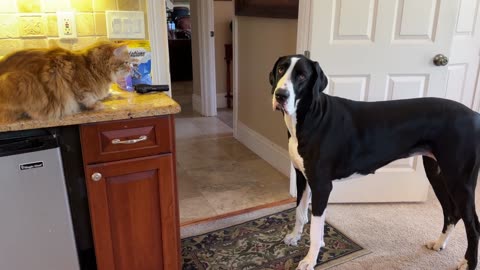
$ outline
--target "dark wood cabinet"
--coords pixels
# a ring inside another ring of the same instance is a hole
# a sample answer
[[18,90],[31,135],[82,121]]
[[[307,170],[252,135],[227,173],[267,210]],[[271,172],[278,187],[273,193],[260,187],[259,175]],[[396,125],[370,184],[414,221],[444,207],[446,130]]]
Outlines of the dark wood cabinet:
[[268,17],[273,18],[281,18],[294,19],[298,18],[299,0],[235,0],[235,15],[240,16]]
[[[180,269],[180,250],[179,227],[173,134],[173,116],[149,118],[82,125],[80,131],[84,156],[85,171],[91,219],[98,270],[143,270]],[[118,149],[107,147],[114,139],[130,143],[121,143]],[[103,153],[106,147],[110,153],[100,158],[98,156],[84,153]],[[138,136],[147,136],[145,140],[138,141]],[[124,160],[119,154],[125,151]],[[145,156],[137,157],[141,152]],[[132,158],[132,152],[137,154]]]

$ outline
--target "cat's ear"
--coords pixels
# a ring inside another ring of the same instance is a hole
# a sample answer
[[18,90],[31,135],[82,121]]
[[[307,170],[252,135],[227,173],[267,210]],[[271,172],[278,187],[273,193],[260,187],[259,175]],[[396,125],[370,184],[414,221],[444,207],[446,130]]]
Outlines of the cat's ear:
[[128,48],[127,45],[120,45],[119,47],[115,48],[113,54],[114,52],[114,56],[119,56],[125,53],[126,52],[128,52]]

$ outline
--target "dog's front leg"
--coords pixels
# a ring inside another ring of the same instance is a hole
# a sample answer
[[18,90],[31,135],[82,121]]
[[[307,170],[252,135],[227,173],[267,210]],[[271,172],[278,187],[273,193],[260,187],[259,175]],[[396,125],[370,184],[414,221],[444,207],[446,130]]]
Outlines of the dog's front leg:
[[296,246],[298,241],[301,237],[303,230],[304,226],[308,221],[308,208],[310,201],[310,197],[311,193],[310,188],[304,175],[297,168],[296,171],[297,196],[296,219],[295,225],[291,233],[287,234],[284,239],[285,244],[290,245]]
[[332,185],[331,180],[326,183],[318,183],[312,184],[312,216],[310,228],[310,245],[309,250],[305,258],[298,264],[297,270],[313,270],[316,265],[319,252],[321,247],[325,246],[324,239],[324,230],[326,211],[327,204]]

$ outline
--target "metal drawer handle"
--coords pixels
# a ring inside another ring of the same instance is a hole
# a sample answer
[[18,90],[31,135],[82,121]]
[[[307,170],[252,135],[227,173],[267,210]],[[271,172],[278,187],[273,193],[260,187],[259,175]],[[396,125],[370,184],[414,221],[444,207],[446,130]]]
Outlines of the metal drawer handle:
[[133,139],[121,141],[120,139],[116,139],[112,140],[112,144],[134,144],[143,141],[147,140],[147,136],[143,135],[137,139]]

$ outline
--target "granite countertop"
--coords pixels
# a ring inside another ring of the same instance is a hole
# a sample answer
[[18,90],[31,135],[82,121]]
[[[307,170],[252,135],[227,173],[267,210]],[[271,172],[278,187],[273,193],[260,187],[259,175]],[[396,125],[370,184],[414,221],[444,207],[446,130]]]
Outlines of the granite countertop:
[[112,95],[103,101],[104,109],[93,111],[86,111],[60,119],[52,120],[22,120],[10,123],[0,123],[0,132],[21,130],[81,124],[106,121],[128,119],[171,114],[175,114],[181,111],[180,105],[163,92],[155,92],[144,94],[138,94],[134,92],[130,92],[118,90],[111,90]]

